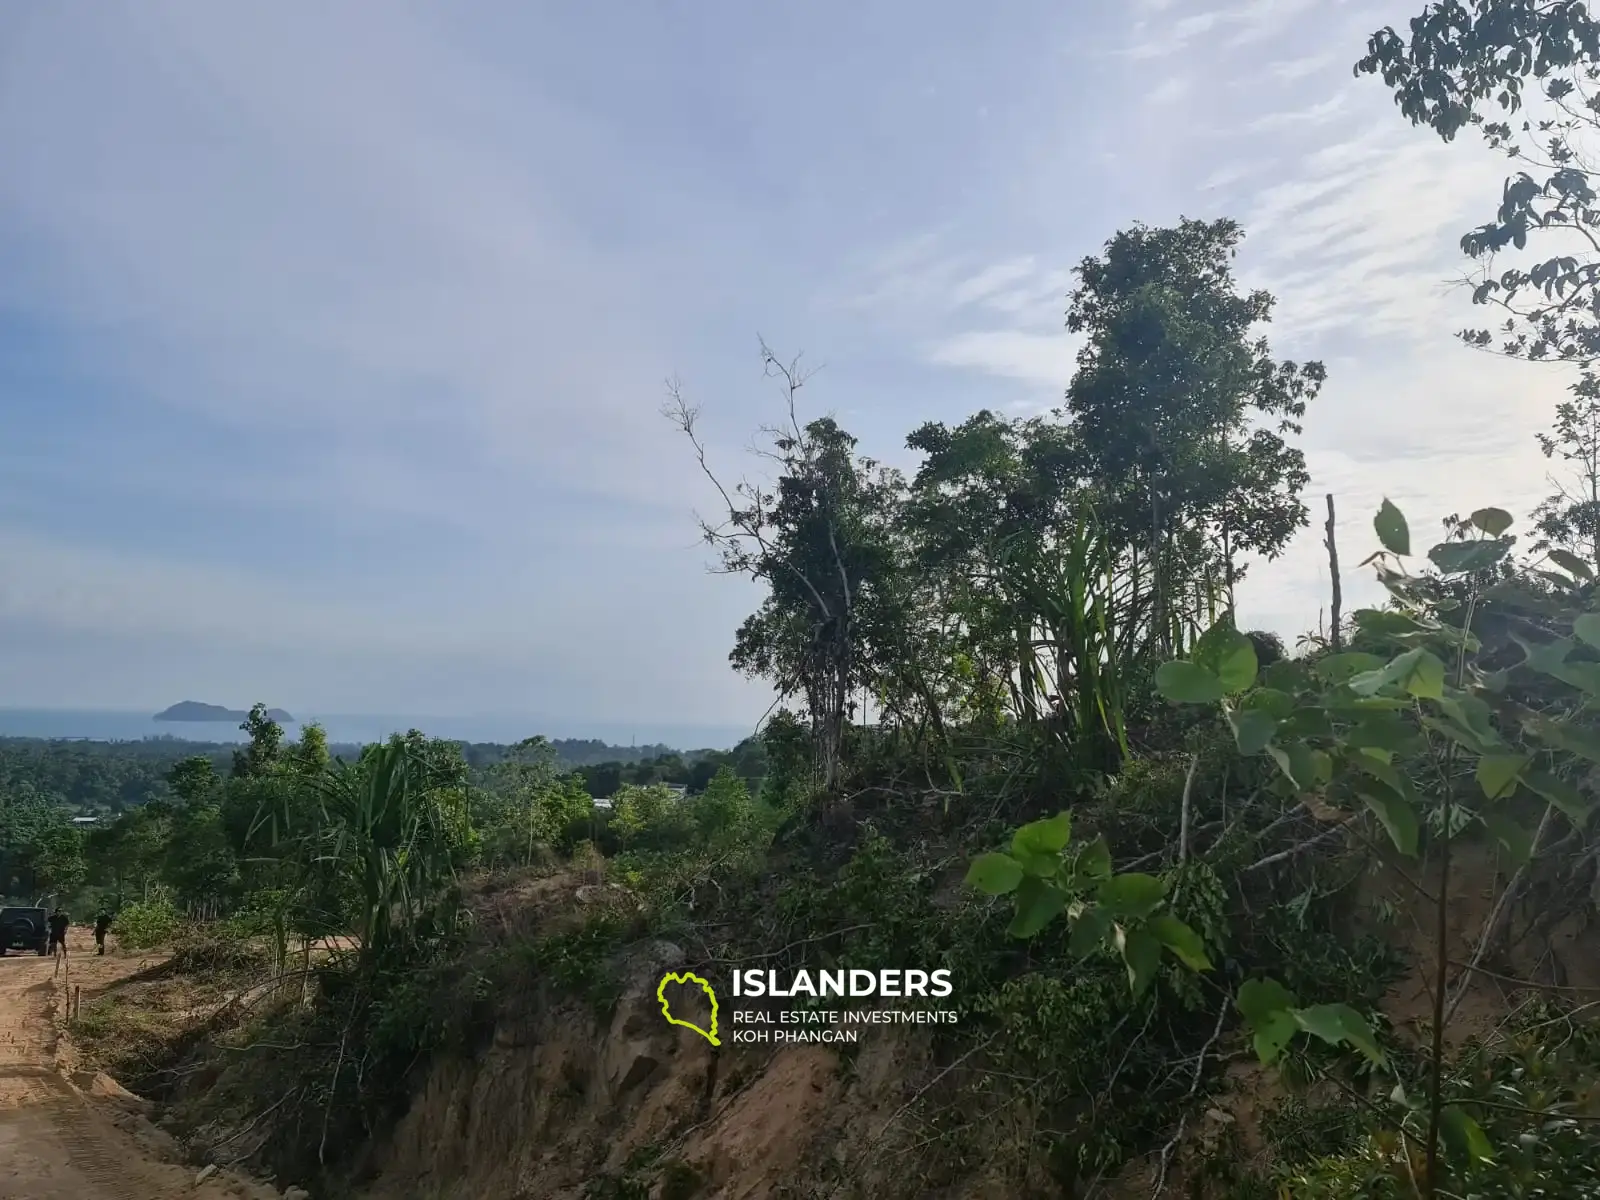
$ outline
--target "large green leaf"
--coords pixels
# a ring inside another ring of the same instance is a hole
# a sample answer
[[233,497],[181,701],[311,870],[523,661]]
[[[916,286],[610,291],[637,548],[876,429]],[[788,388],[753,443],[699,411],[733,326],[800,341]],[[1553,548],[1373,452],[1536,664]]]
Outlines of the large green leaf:
[[1508,853],[1514,865],[1520,867],[1530,860],[1532,852],[1532,835],[1520,825],[1502,812],[1479,813],[1479,818],[1489,833]]
[[1505,744],[1493,724],[1493,709],[1480,697],[1450,688],[1439,701],[1439,708],[1462,727],[1470,732],[1484,752],[1491,752]]
[[1428,557],[1440,571],[1446,574],[1465,574],[1488,569],[1504,558],[1511,548],[1511,540],[1502,538],[1491,538],[1473,541],[1451,541],[1434,546],[1429,552]]
[[1164,698],[1174,703],[1191,704],[1213,703],[1222,699],[1228,693],[1222,682],[1213,672],[1186,660],[1177,660],[1160,665],[1155,674],[1156,688]]
[[1402,513],[1389,499],[1385,498],[1374,520],[1375,531],[1383,547],[1391,553],[1402,556],[1410,555],[1409,531],[1407,523]]
[[1114,916],[1127,919],[1136,919],[1148,916],[1160,905],[1166,894],[1166,884],[1157,877],[1140,873],[1125,873],[1108,879],[1100,885],[1097,894],[1098,901]]
[[1112,928],[1111,918],[1103,908],[1086,908],[1074,923],[1069,939],[1069,952],[1079,958],[1087,957],[1105,944]]
[[1547,745],[1578,755],[1592,762],[1600,763],[1600,737],[1593,732],[1574,725],[1567,721],[1550,718],[1540,714],[1529,714],[1523,718],[1523,724],[1528,733]]
[[1600,648],[1600,614],[1592,613],[1583,613],[1573,621],[1573,633],[1580,640],[1592,647]]
[[1055,856],[1059,854],[1067,845],[1070,840],[1071,826],[1071,814],[1064,811],[1052,817],[1025,824],[1015,831],[1012,841],[1012,853],[1020,858],[1027,854]]
[[1331,1045],[1348,1044],[1356,1049],[1371,1062],[1381,1067],[1386,1065],[1386,1057],[1378,1045],[1369,1024],[1359,1012],[1345,1004],[1329,1004],[1294,1010],[1294,1019],[1301,1029]]
[[1096,837],[1094,841],[1083,846],[1076,861],[1078,875],[1085,879],[1098,881],[1110,876],[1112,868],[1112,856],[1106,838],[1102,835]]
[[1539,795],[1565,815],[1574,825],[1581,828],[1587,820],[1593,807],[1593,802],[1582,794],[1573,785],[1546,772],[1535,771],[1525,773],[1522,779],[1524,786]]
[[1278,1011],[1269,1015],[1253,1032],[1252,1044],[1260,1062],[1268,1067],[1274,1063],[1299,1029],[1291,1011]]
[[1240,707],[1244,709],[1263,712],[1276,719],[1287,717],[1294,709],[1295,703],[1292,695],[1284,691],[1269,687],[1261,687],[1252,691],[1241,699]]
[[1397,687],[1414,697],[1436,699],[1443,696],[1445,669],[1443,662],[1425,647],[1416,647],[1397,656],[1381,668],[1354,676],[1347,682],[1350,689],[1360,695],[1373,695],[1387,687]]
[[1188,968],[1195,971],[1206,971],[1211,969],[1211,963],[1206,953],[1202,939],[1189,925],[1169,914],[1163,914],[1153,917],[1145,926],[1151,934]]
[[1458,1105],[1447,1105],[1440,1111],[1440,1129],[1448,1154],[1458,1161],[1479,1162],[1492,1162],[1494,1158],[1493,1146],[1479,1123]]
[[1254,646],[1250,639],[1236,629],[1231,612],[1227,613],[1210,627],[1196,643],[1193,656],[1194,663],[1217,677],[1227,694],[1234,695],[1246,690],[1255,682],[1258,666]]
[[1587,581],[1594,577],[1594,571],[1588,563],[1567,551],[1558,549],[1553,549],[1547,552],[1549,559],[1570,573],[1574,578]]
[[1499,537],[1511,527],[1513,519],[1509,513],[1499,508],[1489,507],[1474,511],[1469,518],[1469,523],[1486,533],[1491,537]]
[[972,862],[966,877],[966,884],[992,896],[1004,895],[1016,890],[1024,876],[1022,865],[1007,854],[992,852],[980,856]]
[[1392,792],[1379,788],[1372,788],[1359,791],[1362,801],[1384,827],[1396,849],[1408,857],[1415,857],[1418,851],[1419,823],[1415,809],[1404,799]]
[[1353,617],[1358,627],[1364,634],[1395,639],[1406,639],[1417,635],[1438,633],[1439,628],[1437,622],[1423,621],[1407,613],[1389,609],[1368,609],[1356,610]]
[[1266,749],[1278,727],[1278,721],[1269,713],[1260,709],[1247,709],[1236,711],[1230,709],[1225,714],[1234,734],[1239,751],[1246,756],[1257,755]]
[[1479,760],[1476,770],[1476,779],[1486,798],[1490,800],[1501,799],[1515,792],[1520,774],[1529,762],[1529,756],[1518,754],[1485,754]]
[[1061,890],[1037,878],[1026,876],[1016,890],[1015,913],[1008,930],[1011,936],[1024,939],[1033,937],[1065,910],[1067,896]]
[[1129,930],[1117,925],[1115,933],[1116,943],[1126,966],[1131,989],[1135,998],[1141,997],[1155,978],[1160,966],[1161,944],[1150,932],[1138,929]]
[[1331,760],[1325,752],[1295,742],[1282,746],[1271,744],[1266,747],[1267,753],[1271,756],[1282,772],[1296,788],[1302,791],[1309,791],[1330,781],[1332,773]]
[[1419,741],[1415,728],[1393,711],[1365,713],[1348,731],[1345,740],[1347,746],[1359,749],[1377,748],[1396,753],[1408,752],[1418,747]]
[[1375,654],[1357,651],[1345,651],[1317,659],[1313,666],[1314,673],[1327,682],[1336,684],[1345,682],[1355,675],[1380,669],[1385,665],[1386,660]]
[[1297,996],[1276,980],[1268,978],[1246,980],[1236,992],[1235,1005],[1248,1024],[1256,1028],[1274,1013],[1294,1008],[1297,1004]]

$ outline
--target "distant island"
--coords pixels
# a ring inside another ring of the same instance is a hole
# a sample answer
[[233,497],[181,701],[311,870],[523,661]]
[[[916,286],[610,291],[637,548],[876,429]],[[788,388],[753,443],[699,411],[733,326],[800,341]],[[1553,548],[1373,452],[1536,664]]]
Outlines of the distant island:
[[[231,709],[221,706],[192,701],[184,701],[173,705],[152,717],[157,721],[197,723],[202,722],[224,722],[241,723],[249,716],[248,711]],[[295,722],[292,715],[281,709],[273,708],[266,711],[267,718],[279,724]]]

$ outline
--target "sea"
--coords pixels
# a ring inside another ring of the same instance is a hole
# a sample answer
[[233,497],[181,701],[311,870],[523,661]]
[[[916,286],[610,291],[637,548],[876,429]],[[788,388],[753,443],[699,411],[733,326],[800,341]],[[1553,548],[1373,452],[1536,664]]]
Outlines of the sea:
[[[432,736],[477,743],[511,744],[530,737],[597,739],[616,746],[663,745],[677,749],[730,749],[755,731],[755,722],[748,726],[592,721],[569,718],[489,716],[356,715],[295,713],[299,720],[284,724],[286,735],[295,738],[302,724],[314,721],[323,727],[331,744],[368,744],[414,728]],[[197,742],[229,743],[245,741],[245,734],[232,722],[190,722],[156,721],[150,714],[111,710],[65,710],[0,708],[0,736],[105,741],[131,741],[165,737]]]

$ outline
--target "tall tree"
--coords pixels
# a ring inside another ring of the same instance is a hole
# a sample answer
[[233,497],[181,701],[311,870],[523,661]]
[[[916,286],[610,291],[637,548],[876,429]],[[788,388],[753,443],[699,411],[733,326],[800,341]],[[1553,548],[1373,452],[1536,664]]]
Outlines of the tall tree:
[[1141,554],[1149,568],[1150,609],[1158,645],[1173,647],[1191,580],[1211,575],[1209,591],[1230,591],[1241,572],[1236,556],[1247,551],[1273,558],[1308,518],[1299,496],[1308,478],[1302,453],[1287,442],[1326,377],[1321,362],[1274,361],[1265,337],[1252,336],[1256,327],[1270,320],[1274,299],[1265,291],[1240,292],[1231,265],[1244,232],[1234,220],[1185,220],[1171,229],[1136,225],[1110,238],[1101,256],[1083,259],[1070,300],[1068,329],[1087,336],[1063,408],[1076,433],[1084,477],[1096,494],[1098,514],[1112,542]]
[[894,511],[904,487],[899,476],[856,454],[856,440],[828,416],[801,424],[796,397],[806,380],[797,363],[783,364],[763,345],[765,368],[782,383],[787,422],[767,431],[771,441],[762,454],[776,470],[776,483],[764,486],[744,481],[729,489],[712,472],[697,431],[697,413],[674,387],[664,412],[691,441],[703,470],[724,502],[720,520],[700,522],[705,540],[720,551],[722,571],[746,575],[768,589],[762,605],[740,628],[730,660],[741,672],[773,681],[781,698],[802,697],[811,720],[820,783],[831,787],[840,771],[843,737],[856,692],[872,679],[874,645],[894,628]]

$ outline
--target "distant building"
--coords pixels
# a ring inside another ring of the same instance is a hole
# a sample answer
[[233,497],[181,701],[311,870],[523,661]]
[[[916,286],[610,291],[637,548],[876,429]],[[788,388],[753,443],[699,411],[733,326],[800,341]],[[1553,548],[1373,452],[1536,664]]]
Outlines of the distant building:
[[84,826],[97,824],[99,820],[99,816],[78,816],[71,818],[71,823],[77,826]]

